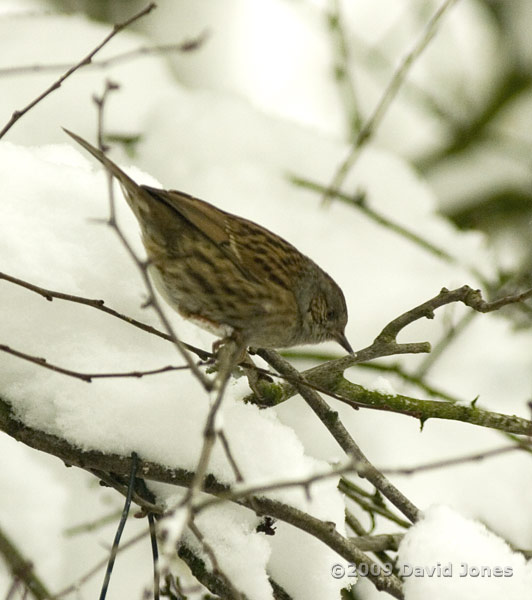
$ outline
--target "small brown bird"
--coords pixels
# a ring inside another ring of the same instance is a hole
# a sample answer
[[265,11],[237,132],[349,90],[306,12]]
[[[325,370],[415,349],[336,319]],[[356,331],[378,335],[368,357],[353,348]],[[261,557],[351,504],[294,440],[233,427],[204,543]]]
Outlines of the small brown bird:
[[101,151],[80,137],[65,129],[68,134],[103,164],[120,183],[127,201],[138,220],[149,261],[149,269],[156,286],[166,300],[179,314],[221,337],[238,336],[243,344],[267,348],[276,348],[334,340],[349,352],[353,352],[344,332],[348,317],[344,295],[333,279],[311,260],[282,238],[253,222],[221,210],[208,203],[179,191],[158,189],[136,183]]

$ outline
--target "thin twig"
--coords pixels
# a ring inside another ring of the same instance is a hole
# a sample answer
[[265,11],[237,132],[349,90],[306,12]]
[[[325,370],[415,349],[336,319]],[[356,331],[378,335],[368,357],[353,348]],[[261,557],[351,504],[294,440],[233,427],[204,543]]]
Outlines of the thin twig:
[[434,310],[441,307],[454,302],[461,302],[467,306],[478,312],[485,313],[496,311],[503,307],[508,305],[522,302],[532,297],[532,288],[521,293],[504,297],[494,301],[488,302],[483,299],[480,289],[475,290],[466,285],[454,290],[450,290],[443,288],[437,296],[398,317],[388,324],[377,337],[375,342],[393,340],[395,340],[399,332],[408,325],[420,318],[425,317],[430,319],[434,318]]
[[476,312],[468,312],[451,325],[446,327],[446,330],[440,339],[433,346],[430,353],[424,357],[415,370],[415,376],[419,378],[425,378],[434,365],[443,355],[445,351],[452,347],[452,343],[463,333],[478,315]]
[[381,535],[367,536],[361,536],[349,538],[355,546],[356,545],[360,550],[367,552],[377,552],[387,550],[397,551],[400,543],[404,537],[404,534],[379,534]]
[[234,473],[236,481],[240,483],[244,481],[244,478],[241,471],[238,466],[235,459],[230,447],[229,442],[225,433],[222,428],[222,430],[218,431],[218,436],[222,444],[224,451]]
[[338,489],[371,516],[373,521],[376,514],[404,528],[409,528],[412,523],[398,516],[383,503],[379,504],[374,493],[369,493],[361,488],[348,478],[344,476],[339,480]]
[[155,524],[155,517],[152,513],[148,513],[147,517],[148,519],[150,536],[153,562],[153,592],[154,600],[159,600],[160,596],[160,580],[159,559],[157,539]]
[[[35,285],[28,282],[0,272],[0,278],[13,283],[38,294],[50,301],[56,298],[92,307],[126,322],[142,330],[172,342],[171,336],[151,326],[136,320],[113,309],[107,307],[102,299],[92,299],[58,292]],[[139,371],[121,374],[81,374],[63,370],[68,375],[77,376],[85,381],[89,378],[113,376],[125,376],[138,377],[143,376],[143,372]],[[246,368],[252,369],[260,374],[282,379],[290,383],[290,378],[284,375],[258,367],[244,359],[243,364]],[[186,348],[197,355],[203,360],[212,360],[213,354],[186,343],[182,343]],[[420,348],[410,346],[403,348],[405,352],[427,351],[424,346]],[[36,363],[51,369],[50,364],[44,359],[36,358]],[[312,384],[307,384],[318,391],[330,395],[328,391]],[[332,395],[332,397],[342,401],[341,397]],[[174,369],[188,368],[188,366],[182,366]],[[175,367],[164,367],[163,369],[169,370]],[[396,353],[401,353],[401,349],[396,349]],[[153,372],[146,372],[147,376]],[[354,406],[351,401],[349,406]],[[156,369],[153,373],[157,373]]]
[[[296,508],[290,507],[289,514],[280,509],[277,502],[265,497],[255,498],[254,502],[261,514],[269,515],[289,523],[294,526],[299,527],[304,522],[304,530],[311,535],[324,543],[347,561],[358,565],[363,564],[367,568],[368,578],[379,591],[385,591],[395,598],[404,599],[401,582],[395,575],[384,575],[382,569],[367,555],[358,549],[355,544],[338,533],[334,523],[326,523]],[[242,501],[242,505],[251,508],[250,502]]]
[[[141,275],[148,294],[148,299],[146,305],[152,306],[160,321],[177,350],[181,355],[196,378],[207,392],[212,389],[212,381],[206,377],[193,360],[184,343],[180,340],[165,313],[157,297],[151,280],[148,274],[149,262],[140,259],[125,236],[116,219],[115,202],[112,172],[107,168],[108,178],[109,216],[107,223],[116,234],[127,253],[136,266]],[[98,109],[98,139],[103,141],[103,113],[108,92],[113,90],[107,87],[102,97],[94,99]]]
[[343,21],[341,8],[339,0],[330,0],[330,9],[327,15],[327,23],[330,30],[335,53],[334,76],[339,89],[340,98],[344,107],[345,117],[347,128],[347,139],[352,140],[359,132],[362,124],[354,83],[349,70],[350,53]]
[[70,537],[85,533],[93,532],[111,523],[115,523],[120,516],[122,510],[113,510],[112,512],[96,519],[85,522],[63,529],[62,534],[66,537]]
[[[459,258],[451,254],[436,244],[388,217],[371,207],[364,192],[357,192],[353,194],[348,194],[336,188],[331,188],[312,180],[289,173],[289,181],[298,187],[322,194],[326,194],[331,198],[337,199],[361,212],[374,222],[413,243],[423,250],[450,264],[461,266],[463,262],[463,257]],[[471,266],[465,265],[469,272],[484,286],[489,285],[486,279],[478,270]]]
[[300,379],[302,383],[295,385],[298,391],[344,451],[357,460],[357,473],[368,480],[404,514],[410,521],[415,522],[419,517],[419,509],[394,486],[387,480],[385,476],[372,465],[341,422],[338,416],[318,394],[304,385],[305,379],[286,361],[279,356],[274,350],[260,350],[259,355],[278,371],[295,379]]
[[[108,98],[110,94],[120,89],[120,84],[106,78],[104,90],[101,96],[93,95],[92,99],[97,107],[97,117],[98,123],[97,128],[98,136],[97,145],[103,151],[107,149],[104,143],[103,137],[104,127],[104,109]],[[115,218],[114,212],[110,218],[113,219]]]
[[138,464],[138,456],[134,451],[131,455],[131,470],[129,478],[128,489],[121,517],[115,536],[111,550],[106,571],[99,598],[101,600],[105,600],[114,564],[120,543],[121,538],[128,516],[131,504],[132,496],[135,485],[135,481]]
[[180,506],[185,506],[190,516],[195,497],[201,489],[205,478],[217,435],[222,429],[219,424],[220,412],[224,398],[226,387],[232,372],[245,348],[238,341],[229,340],[220,347],[218,354],[218,360],[219,368],[216,380],[216,395],[208,414],[203,434],[203,444],[193,480]]
[[[148,275],[148,262],[140,260],[117,223],[113,187],[113,173],[108,169],[109,197],[110,215],[108,221],[109,226],[114,230],[130,257],[134,262],[141,273],[148,293],[148,302],[155,310],[168,334],[196,377],[208,392],[215,391],[215,398],[208,414],[203,436],[203,443],[198,464],[189,487],[179,508],[183,508],[185,512],[185,517],[183,521],[190,528],[194,527],[192,516],[192,507],[196,496],[200,491],[209,466],[210,459],[216,438],[221,429],[219,425],[219,414],[227,385],[233,369],[238,363],[246,347],[240,342],[230,340],[221,347],[217,356],[219,368],[214,384],[196,366],[185,347],[175,333],[161,306],[155,294],[152,283]],[[95,99],[98,106],[99,120],[98,139],[103,141],[103,112],[107,95],[105,92],[102,97]],[[221,575],[234,597],[241,598],[228,578]],[[106,86],[106,92],[112,91]]]
[[[377,358],[414,350],[430,352],[430,345],[426,342],[414,344],[397,344],[396,337],[404,327],[422,318],[433,318],[435,309],[454,302],[461,302],[480,312],[491,312],[504,306],[524,301],[532,297],[532,289],[491,302],[484,301],[479,290],[474,290],[466,285],[451,291],[443,288],[437,296],[404,313],[386,325],[371,345],[349,356],[330,361],[307,370],[301,374],[303,378],[299,385],[320,391],[347,404],[352,404],[353,408],[369,408],[394,412],[414,417],[423,423],[430,418],[438,418],[461,421],[512,433],[529,435],[532,428],[532,423],[520,417],[487,411],[473,405],[465,406],[428,400],[422,400],[398,394],[391,395],[368,390],[347,380],[342,374],[351,366]],[[274,384],[269,384],[274,388],[271,394],[274,398],[274,405],[285,401],[300,391],[295,383],[300,375],[296,370],[297,375],[291,376],[283,372],[290,384],[281,386]],[[261,398],[256,398],[254,394],[249,394],[244,400],[261,404]]]
[[[424,381],[417,373],[413,374],[405,370],[401,364],[397,363],[380,363],[367,362],[363,363],[358,363],[354,366],[359,369],[370,370],[392,374],[407,382],[412,384],[430,395],[452,403],[464,402],[466,401],[451,394]],[[338,353],[320,351],[318,350],[311,351],[303,350],[283,350],[279,352],[283,358],[324,363],[340,358]],[[274,373],[268,372],[269,377],[280,376]]]
[[[78,592],[80,587],[95,576],[96,574],[108,564],[108,558],[106,557],[97,563],[84,574],[74,582],[50,597],[52,600],[56,600],[73,593]],[[141,533],[137,534],[126,542],[122,543],[116,553],[122,553],[127,549],[135,545],[146,538],[146,532],[142,531]]]
[[[0,279],[8,281],[38,294],[50,302],[54,299],[59,299],[92,307],[149,333],[155,335],[168,341],[172,341],[171,336],[147,324],[132,318],[106,306],[104,299],[92,299],[55,291],[41,287],[10,275],[0,272]],[[196,354],[204,361],[213,357],[211,353],[200,349],[189,344],[184,344],[187,349]]]
[[[458,0],[444,0],[427,23],[422,34],[409,52],[405,55],[383,93],[372,114],[360,130],[354,143],[349,153],[335,173],[328,188],[328,190],[339,190],[349,172],[356,162],[364,145],[370,138],[381,122],[391,103],[397,94],[413,64],[421,54],[435,34],[439,23],[444,14],[455,4]],[[329,191],[326,192],[322,201],[327,202],[331,199]]]
[[91,63],[93,56],[103,48],[114,36],[137,20],[143,17],[149,13],[156,7],[155,3],[150,3],[149,5],[128,19],[118,24],[114,25],[112,31],[107,35],[103,41],[94,48],[82,59],[77,63],[71,67],[44,91],[23,108],[14,112],[8,122],[0,132],[0,139],[5,135],[18,120],[51,93],[59,88],[65,80],[82,67]]
[[[7,11],[0,14],[0,21],[4,21],[8,20],[10,21],[17,20],[30,19],[45,17],[57,17],[58,14],[57,11],[51,10],[40,10],[38,9],[32,10],[28,10],[16,11]],[[70,14],[66,9],[62,14]]]
[[[506,296],[492,302],[485,301],[480,290],[473,290],[468,284],[453,290],[442,288],[438,295],[407,311],[391,321],[382,330],[371,345],[350,355],[334,360],[310,370],[305,373],[321,374],[322,387],[328,388],[327,383],[333,381],[340,374],[353,365],[386,356],[400,353],[418,346],[418,352],[430,352],[431,348],[427,341],[413,344],[397,344],[396,340],[399,333],[410,324],[423,318],[433,319],[435,315],[435,310],[451,303],[460,302],[478,312],[486,313],[495,311],[507,305],[523,302],[532,297],[532,288],[518,294]],[[317,383],[315,378],[313,383]]]
[[206,540],[201,531],[193,520],[191,520],[188,525],[189,528],[198,541],[211,562],[213,571],[222,581],[231,593],[230,600],[246,600],[246,596],[235,587],[231,580],[222,569],[211,545]]
[[296,487],[300,487],[307,490],[315,483],[325,480],[338,477],[347,473],[355,472],[357,468],[358,462],[356,458],[351,457],[346,463],[334,467],[322,473],[317,473],[307,477],[293,479],[282,481],[281,480],[261,485],[238,486],[234,486],[226,492],[218,494],[216,498],[207,499],[195,505],[193,511],[195,515],[202,511],[227,501],[235,501],[246,498],[252,498],[273,491]]
[[[47,300],[60,299],[89,306],[119,319],[142,330],[172,342],[171,336],[149,325],[132,318],[106,306],[104,300],[87,298],[50,290],[0,272],[0,278],[37,293]],[[140,377],[170,370],[177,370],[189,368],[187,365],[179,367],[169,366],[150,371],[138,371],[123,373],[95,374],[85,374],[68,370],[60,367],[52,366],[46,359],[20,353],[18,355],[44,367],[87,381],[95,378],[116,377]],[[261,374],[286,380],[290,383],[290,379],[285,376],[249,363],[244,360],[245,366]],[[203,360],[211,360],[213,357],[212,353],[201,349],[187,343],[183,343],[186,348],[197,355]],[[327,393],[327,391],[316,387],[317,391]],[[341,401],[339,396],[337,399]]]
[[[86,65],[89,68],[105,68],[113,64],[125,62],[136,58],[140,56],[148,56],[154,54],[158,54],[178,52],[189,52],[199,49],[209,37],[209,31],[205,30],[197,36],[179,43],[163,44],[152,46],[145,46],[122,52],[108,58],[99,60],[95,60]],[[62,71],[71,67],[71,63],[57,63],[53,64],[45,64],[23,65],[0,68],[0,77],[34,74],[39,74],[45,72],[51,72]]]
[[[350,44],[353,49],[353,54],[357,56],[357,61],[371,71],[375,78],[379,77],[386,82],[389,81],[389,73],[394,67],[395,54],[385,54],[385,44],[374,44],[364,39],[351,30],[349,38]],[[403,95],[410,100],[439,119],[448,122],[452,130],[461,126],[461,120],[442,102],[438,96],[413,80],[405,79],[402,84]]]
[[174,366],[170,365],[152,370],[108,373],[83,373],[67,369],[51,363],[44,358],[28,354],[14,349],[4,344],[0,344],[0,351],[17,357],[55,372],[90,383],[95,379],[116,378],[140,378],[172,371],[189,370],[188,365],[178,366]]
[[53,597],[43,582],[35,572],[32,563],[23,555],[21,551],[0,527],[0,554],[6,566],[12,574],[14,579],[13,590],[19,582],[24,588],[24,595],[29,591],[36,600],[46,600]]
[[[372,363],[357,364],[357,368],[370,370],[397,375],[400,379],[413,385],[432,396],[455,404],[460,402],[464,402],[464,400],[451,394],[424,381],[417,373],[413,374],[407,372],[399,363],[386,364]],[[431,356],[432,354],[427,355]]]
[[465,464],[472,462],[477,462],[489,458],[501,455],[518,450],[524,450],[531,451],[532,443],[521,440],[510,446],[506,446],[486,451],[480,453],[476,453],[450,459],[445,459],[410,467],[385,468],[381,471],[388,475],[410,475],[431,470],[441,469],[443,468]]

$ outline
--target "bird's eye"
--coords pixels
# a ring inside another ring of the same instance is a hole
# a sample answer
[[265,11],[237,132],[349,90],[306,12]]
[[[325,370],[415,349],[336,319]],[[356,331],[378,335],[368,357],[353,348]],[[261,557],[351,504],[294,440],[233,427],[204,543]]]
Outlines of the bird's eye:
[[336,319],[336,312],[333,310],[329,310],[326,314],[326,316],[328,320],[333,320],[335,317]]

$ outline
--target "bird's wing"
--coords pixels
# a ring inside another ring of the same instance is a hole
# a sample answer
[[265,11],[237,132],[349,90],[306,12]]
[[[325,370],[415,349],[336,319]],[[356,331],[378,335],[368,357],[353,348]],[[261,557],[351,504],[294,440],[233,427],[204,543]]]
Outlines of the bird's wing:
[[225,212],[206,202],[185,193],[173,190],[168,191],[143,185],[139,185],[102,152],[84,139],[68,130],[63,130],[90,153],[112,173],[126,190],[126,198],[136,216],[142,221],[142,204],[132,201],[130,197],[134,198],[135,194],[161,201],[179,214],[216,245],[247,279],[256,283],[268,280],[288,290],[293,285],[291,280],[297,273],[299,267],[297,258],[299,254],[292,245],[273,233],[252,222]]
[[220,210],[208,203],[183,192],[172,190],[169,191],[142,185],[142,189],[146,190],[149,194],[160,200],[173,209],[217,245],[229,244],[229,238],[226,228],[226,213]]
[[223,254],[236,266],[245,278],[256,283],[260,281],[251,265],[247,264],[240,245],[237,237],[231,229],[230,224],[235,219],[240,220],[240,218],[229,214],[204,201],[183,192],[172,190],[163,190],[142,185],[141,188],[146,191],[153,197],[161,201],[174,210],[218,247]]
[[298,252],[289,242],[257,224],[246,219],[227,213],[204,201],[184,193],[172,190],[167,191],[141,186],[173,208],[220,248],[223,253],[230,259],[249,280],[262,283],[269,281],[288,290],[292,289],[294,280],[309,260]]

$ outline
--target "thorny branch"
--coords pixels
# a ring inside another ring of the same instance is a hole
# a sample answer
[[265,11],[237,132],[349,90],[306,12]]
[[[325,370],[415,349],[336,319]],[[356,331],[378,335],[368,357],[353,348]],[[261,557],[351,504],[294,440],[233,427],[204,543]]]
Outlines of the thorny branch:
[[[516,416],[506,415],[477,408],[473,402],[471,406],[465,406],[443,402],[416,399],[401,395],[388,395],[366,389],[347,380],[343,375],[346,370],[353,365],[385,356],[415,351],[420,352],[430,352],[430,345],[426,342],[399,344],[396,340],[398,334],[408,325],[422,318],[433,318],[436,309],[453,302],[461,302],[476,311],[484,313],[495,311],[507,305],[522,302],[532,297],[532,289],[490,302],[483,300],[480,290],[474,290],[467,285],[450,291],[445,288],[435,297],[404,313],[386,325],[370,346],[358,351],[352,356],[343,357],[309,369],[301,373],[305,381],[317,389],[356,408],[363,407],[394,412],[415,417],[423,422],[430,418],[439,418],[462,421],[513,433],[528,435],[532,432],[532,422]],[[274,384],[264,384],[261,390],[275,404],[285,401],[299,391],[293,384],[285,384],[281,386]],[[252,394],[245,398],[249,401],[261,403],[261,399]]]
[[[390,396],[366,390],[351,383],[341,376],[347,368],[379,358],[396,354],[428,352],[431,347],[425,342],[409,344],[386,343],[385,338],[395,331],[396,336],[402,328],[420,318],[430,317],[435,309],[448,303],[460,301],[480,312],[490,312],[511,304],[524,301],[532,296],[532,289],[516,295],[507,296],[492,302],[484,301],[479,291],[464,286],[450,292],[444,289],[438,296],[403,314],[386,326],[373,344],[357,352],[355,356],[332,360],[328,358],[326,363],[303,372],[305,384],[315,390],[355,407],[390,411],[412,416],[425,421],[430,418],[439,418],[459,420],[525,435],[530,429],[530,423],[524,419],[462,405],[453,408],[440,402],[419,399],[400,395]],[[35,292],[49,300],[56,298],[89,306],[122,320],[149,333],[171,341],[169,335],[106,306],[103,300],[83,298],[43,288],[1,272],[0,278]],[[288,399],[296,393],[288,375],[281,375],[288,383],[283,385],[260,383],[263,396],[258,403],[276,404]],[[82,379],[98,376],[120,376],[139,377],[152,372],[135,371],[122,374],[94,374],[72,373]],[[212,353],[184,343],[187,349],[195,353],[203,360],[212,359]],[[29,359],[41,365],[44,359],[28,355]],[[271,377],[274,373],[255,367],[258,372]],[[437,390],[427,387],[429,394],[441,394]],[[257,402],[257,398],[253,394],[247,397],[248,401]],[[162,373],[170,367],[160,367]]]

